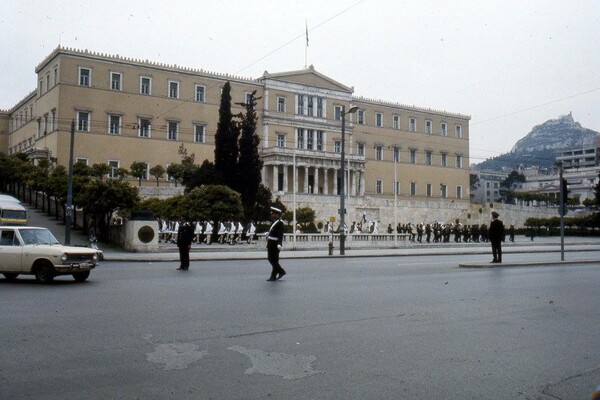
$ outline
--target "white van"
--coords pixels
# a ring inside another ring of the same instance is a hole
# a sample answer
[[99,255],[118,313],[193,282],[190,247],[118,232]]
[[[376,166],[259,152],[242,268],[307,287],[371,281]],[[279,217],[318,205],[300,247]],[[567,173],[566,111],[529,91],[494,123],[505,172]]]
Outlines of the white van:
[[27,225],[27,211],[20,203],[12,201],[0,200],[0,225]]
[[6,201],[9,202],[13,202],[20,203],[20,201],[16,198],[12,196],[8,195],[0,194],[0,202]]

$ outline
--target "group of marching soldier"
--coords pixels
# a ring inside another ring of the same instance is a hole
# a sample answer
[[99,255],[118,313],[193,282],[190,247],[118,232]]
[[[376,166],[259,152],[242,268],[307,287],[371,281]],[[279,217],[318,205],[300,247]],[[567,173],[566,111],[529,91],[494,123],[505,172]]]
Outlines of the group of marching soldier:
[[[230,220],[232,221],[224,221],[216,223],[217,228],[215,233],[215,224],[213,221],[200,221],[190,222],[193,228],[193,235],[192,242],[198,244],[204,243],[210,245],[213,241],[222,244],[227,243],[231,245],[239,244],[243,241],[250,243],[256,240],[256,227],[253,223],[249,223],[244,227],[241,222]],[[159,242],[172,243],[176,243],[177,235],[179,229],[180,221],[175,220],[171,221],[158,218],[159,230]]]
[[[409,234],[409,241],[422,243],[424,241],[427,243],[449,243],[453,241],[457,243],[478,242],[489,242],[489,229],[487,224],[480,224],[464,225],[460,223],[452,223],[444,224],[437,222],[430,224],[421,223],[414,225],[410,223],[404,224],[398,224],[396,228],[397,233]],[[514,242],[514,227],[512,224],[508,230],[510,242]],[[392,225],[389,223],[387,233],[394,233]]]

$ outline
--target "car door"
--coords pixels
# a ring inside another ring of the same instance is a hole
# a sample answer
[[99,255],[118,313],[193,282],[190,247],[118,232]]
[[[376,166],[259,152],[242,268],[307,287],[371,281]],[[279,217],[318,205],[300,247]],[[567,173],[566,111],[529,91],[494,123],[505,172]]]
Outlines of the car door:
[[20,241],[20,239],[15,229],[7,228],[0,228],[0,272],[18,272],[22,271],[22,261],[23,247]]

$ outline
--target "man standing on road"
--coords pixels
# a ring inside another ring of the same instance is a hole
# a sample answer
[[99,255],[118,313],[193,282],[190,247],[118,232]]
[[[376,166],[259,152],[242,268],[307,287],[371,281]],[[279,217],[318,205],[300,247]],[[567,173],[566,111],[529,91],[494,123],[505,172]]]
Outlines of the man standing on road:
[[268,260],[272,267],[272,271],[268,281],[274,281],[283,277],[286,273],[279,263],[279,254],[282,249],[284,230],[283,221],[280,219],[282,212],[279,208],[271,207],[271,218],[273,222],[268,233],[267,240],[267,250]]
[[491,215],[492,215],[492,220],[488,232],[488,236],[491,243],[493,258],[492,263],[502,263],[502,256],[501,243],[504,239],[504,226],[502,221],[498,219],[499,215],[497,212],[493,211]]
[[193,239],[194,233],[193,229],[186,215],[181,215],[180,221],[178,230],[176,243],[179,250],[180,260],[180,266],[177,270],[188,270],[190,262],[190,256],[189,256],[191,245]]

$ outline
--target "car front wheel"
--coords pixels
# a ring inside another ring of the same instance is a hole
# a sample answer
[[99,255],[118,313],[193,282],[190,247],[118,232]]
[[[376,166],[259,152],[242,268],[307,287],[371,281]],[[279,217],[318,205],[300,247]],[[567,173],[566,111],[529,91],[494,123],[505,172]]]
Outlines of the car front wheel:
[[17,278],[19,274],[17,273],[3,273],[3,274],[8,281],[13,281]]
[[40,283],[48,283],[54,280],[55,274],[53,267],[49,264],[45,264],[41,266],[40,266],[35,274],[36,281]]
[[90,271],[86,271],[84,272],[80,272],[72,274],[73,278],[78,282],[83,282],[89,277],[90,273]]

